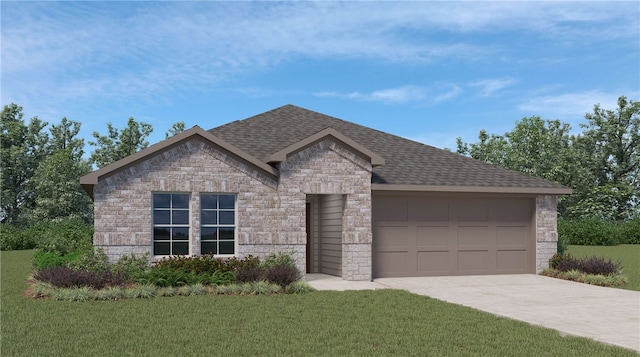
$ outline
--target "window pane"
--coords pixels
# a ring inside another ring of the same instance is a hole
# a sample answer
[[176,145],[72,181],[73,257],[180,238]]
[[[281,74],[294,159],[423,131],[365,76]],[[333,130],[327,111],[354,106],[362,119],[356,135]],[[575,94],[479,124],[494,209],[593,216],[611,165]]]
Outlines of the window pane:
[[216,224],[217,224],[217,211],[201,211],[201,224],[205,225]]
[[220,240],[233,240],[234,238],[234,228],[219,228]]
[[170,208],[170,203],[171,195],[169,194],[154,194],[153,197],[153,207],[156,208]]
[[235,196],[233,195],[219,195],[219,204],[220,204],[219,208],[222,209],[234,209],[235,207]]
[[187,227],[180,227],[176,228],[172,228],[173,233],[173,237],[171,237],[175,240],[188,240],[189,238],[189,228]]
[[170,228],[161,228],[155,227],[154,230],[154,235],[153,239],[156,240],[169,240],[170,238]]
[[235,215],[233,211],[220,211],[219,216],[220,214],[220,220],[219,224],[232,225],[236,222],[234,222],[234,217]]
[[188,255],[189,253],[188,249],[189,243],[187,242],[175,242],[171,245],[173,245],[173,250],[172,254],[175,255]]
[[170,255],[170,243],[168,242],[154,242],[154,250],[153,254],[156,255]]
[[220,244],[220,250],[219,254],[234,254],[234,242],[232,241],[220,241],[219,246]]
[[205,227],[201,228],[201,240],[217,240],[217,228],[210,228]]
[[217,242],[202,242],[201,245],[201,254],[217,254]]
[[216,195],[212,195],[208,194],[206,195],[201,195],[201,209],[216,209],[217,207],[217,202],[218,196]]
[[187,194],[173,194],[172,196],[173,204],[172,208],[189,208],[189,195]]
[[154,224],[170,224],[170,211],[168,210],[154,210]]
[[189,211],[187,210],[173,210],[172,213],[172,217],[173,219],[172,224],[189,224]]

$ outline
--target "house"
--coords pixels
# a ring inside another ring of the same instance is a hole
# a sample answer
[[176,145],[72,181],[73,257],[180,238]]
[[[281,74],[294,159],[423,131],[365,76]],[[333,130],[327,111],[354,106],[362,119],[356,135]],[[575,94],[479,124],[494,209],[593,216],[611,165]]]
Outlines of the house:
[[331,274],[350,280],[368,280],[377,277],[527,273],[536,273],[548,266],[548,260],[557,250],[556,212],[558,195],[569,194],[571,190],[558,184],[512,171],[356,124],[291,105],[287,105],[244,120],[235,121],[208,131],[195,127],[85,176],[81,178],[81,184],[94,200],[95,214],[94,246],[103,249],[112,261],[123,255],[149,253],[155,258],[171,255],[215,254],[222,257],[255,255],[262,256],[276,252],[291,252],[302,272]]

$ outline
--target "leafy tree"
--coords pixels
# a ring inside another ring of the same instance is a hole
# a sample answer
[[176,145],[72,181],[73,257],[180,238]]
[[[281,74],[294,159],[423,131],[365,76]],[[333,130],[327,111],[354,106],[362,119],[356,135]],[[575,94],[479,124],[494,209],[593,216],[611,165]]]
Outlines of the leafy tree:
[[23,212],[34,207],[35,203],[35,195],[33,190],[32,179],[36,169],[41,161],[46,157],[48,136],[43,130],[47,124],[36,117],[31,118],[29,124],[25,124],[23,117],[23,108],[14,103],[3,107],[0,122],[0,152],[1,168],[0,175],[1,189],[0,220],[4,223],[18,223]]
[[563,184],[573,188],[574,194],[562,197],[559,206],[559,213],[568,218],[578,218],[586,216],[594,216],[617,220],[629,218],[639,213],[640,203],[640,102],[628,101],[624,96],[619,98],[617,111],[601,109],[599,105],[594,105],[594,111],[585,116],[588,122],[580,126],[585,130],[579,135],[570,135],[571,127],[557,120],[543,120],[538,117],[525,118],[517,122],[513,130],[502,135],[488,134],[484,129],[480,132],[477,143],[465,143],[458,137],[457,142],[457,152],[484,161]]
[[183,132],[186,130],[186,126],[185,122],[181,121],[182,122],[177,122],[173,124],[171,129],[168,130],[165,134],[165,139],[167,139],[178,134]]
[[108,133],[105,137],[94,131],[92,135],[97,141],[90,141],[89,144],[97,147],[91,155],[90,160],[100,168],[108,165],[147,147],[150,144],[146,140],[153,130],[150,124],[135,121],[131,116],[127,123],[127,127],[121,131],[113,127],[111,123],[107,124]]
[[602,109],[599,104],[594,105],[593,113],[586,114],[587,124],[580,125],[584,130],[576,142],[576,146],[581,153],[585,164],[593,175],[595,185],[598,189],[593,191],[589,199],[580,210],[586,210],[593,211],[606,218],[617,219],[624,219],[639,213],[640,197],[640,102],[629,100],[622,95],[618,100],[618,110],[610,110]]
[[84,154],[84,139],[77,137],[81,128],[81,123],[75,121],[69,120],[65,117],[63,117],[58,125],[51,125],[50,131],[51,135],[48,146],[51,153],[55,153],[59,150],[69,150],[74,160],[79,160]]
[[35,196],[35,207],[32,212],[32,219],[41,220],[54,220],[64,218],[72,218],[79,219],[87,223],[92,222],[93,217],[91,200],[79,183],[79,178],[91,171],[91,166],[86,160],[79,160],[72,147],[58,150],[47,158],[40,164],[33,177]]

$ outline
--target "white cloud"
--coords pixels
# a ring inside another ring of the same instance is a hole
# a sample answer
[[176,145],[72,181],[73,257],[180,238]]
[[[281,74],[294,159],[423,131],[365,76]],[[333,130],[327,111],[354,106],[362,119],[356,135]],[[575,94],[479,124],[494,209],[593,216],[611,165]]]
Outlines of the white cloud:
[[[598,103],[602,108],[614,110],[617,106],[617,100],[619,96],[626,93],[607,93],[595,90],[586,91],[553,95],[536,96],[529,99],[518,105],[518,110],[528,113],[525,115],[538,115],[548,119],[557,119],[575,121],[583,119],[585,114],[593,111],[593,106]],[[633,95],[637,96],[638,92]]]
[[402,104],[412,102],[417,102],[422,101],[426,95],[426,88],[410,85],[400,87],[378,90],[367,93],[359,92],[359,91],[347,93],[333,92],[321,92],[313,94],[318,97],[334,97],[364,101],[381,102],[387,104]]
[[468,84],[473,87],[478,87],[480,90],[479,96],[483,97],[487,97],[491,96],[497,92],[515,83],[515,80],[511,78],[500,78],[496,79],[487,79],[474,82]]

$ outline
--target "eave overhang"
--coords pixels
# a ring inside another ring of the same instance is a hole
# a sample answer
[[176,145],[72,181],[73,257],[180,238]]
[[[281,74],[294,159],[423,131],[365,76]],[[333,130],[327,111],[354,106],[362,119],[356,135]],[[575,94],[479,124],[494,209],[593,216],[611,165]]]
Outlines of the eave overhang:
[[372,183],[372,191],[398,191],[431,192],[446,192],[469,193],[489,193],[522,194],[551,195],[567,195],[572,193],[572,189],[567,187],[503,187],[481,186],[461,186],[439,185],[420,185],[398,184],[386,184]]

